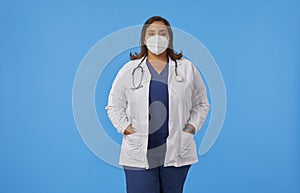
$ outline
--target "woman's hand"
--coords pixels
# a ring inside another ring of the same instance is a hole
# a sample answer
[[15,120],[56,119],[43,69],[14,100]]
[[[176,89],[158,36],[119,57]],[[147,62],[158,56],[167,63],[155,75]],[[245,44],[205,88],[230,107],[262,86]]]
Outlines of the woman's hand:
[[129,135],[137,132],[134,131],[134,130],[130,124],[125,130],[124,133],[125,135]]

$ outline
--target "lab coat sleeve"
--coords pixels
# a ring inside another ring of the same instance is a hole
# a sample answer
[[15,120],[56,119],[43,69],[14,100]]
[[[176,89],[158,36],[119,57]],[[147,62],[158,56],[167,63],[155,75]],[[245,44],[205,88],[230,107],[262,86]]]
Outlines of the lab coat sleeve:
[[124,92],[125,87],[124,86],[124,78],[122,82],[121,71],[120,69],[112,85],[108,98],[108,103],[106,107],[105,108],[107,112],[108,116],[112,123],[119,133],[123,134],[125,129],[131,124],[131,123],[128,118],[126,112],[127,104],[128,104],[126,96]]
[[208,112],[210,108],[210,105],[208,101],[207,96],[206,89],[200,74],[194,64],[191,64],[192,66],[193,75],[194,79],[193,84],[194,82],[194,87],[192,95],[192,107],[190,111],[190,116],[187,123],[192,125],[196,128],[196,132],[200,130],[207,116]]

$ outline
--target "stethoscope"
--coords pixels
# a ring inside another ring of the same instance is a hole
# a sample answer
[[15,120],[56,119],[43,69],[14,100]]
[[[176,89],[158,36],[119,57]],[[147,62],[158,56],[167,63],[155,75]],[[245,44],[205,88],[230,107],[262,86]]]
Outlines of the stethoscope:
[[[141,65],[143,61],[144,61],[147,56],[146,54],[141,61],[138,65],[138,66],[133,69],[132,73],[132,77],[133,83],[132,81],[133,88],[130,89],[135,90],[136,90],[143,87],[142,83],[144,72],[144,70],[142,66]],[[142,74],[141,75],[140,81],[137,87],[136,85],[135,87],[134,74],[137,69],[140,69]],[[175,79],[177,82],[181,82],[183,80],[182,76],[178,75],[177,70],[177,61],[175,60],[174,59],[175,63]]]

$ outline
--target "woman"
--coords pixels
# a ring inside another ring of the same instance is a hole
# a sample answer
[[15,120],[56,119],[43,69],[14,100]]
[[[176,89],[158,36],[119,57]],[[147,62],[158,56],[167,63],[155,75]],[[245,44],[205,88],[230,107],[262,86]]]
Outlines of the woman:
[[124,65],[118,73],[113,83],[109,96],[106,108],[109,118],[114,126],[123,136],[119,164],[123,166],[125,172],[127,193],[181,193],[183,188],[186,177],[191,164],[196,163],[198,160],[194,138],[194,134],[199,131],[205,120],[210,106],[207,99],[206,89],[201,76],[194,65],[188,60],[182,58],[182,53],[175,53],[173,49],[173,33],[169,22],[165,19],[159,16],[155,16],[148,19],[142,28],[140,53],[129,54],[131,61]]

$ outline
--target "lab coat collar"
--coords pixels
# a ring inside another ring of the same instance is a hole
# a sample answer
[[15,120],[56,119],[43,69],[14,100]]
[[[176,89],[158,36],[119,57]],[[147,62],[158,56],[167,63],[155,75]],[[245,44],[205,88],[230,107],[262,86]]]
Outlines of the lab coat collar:
[[[146,62],[147,58],[145,58],[143,62],[142,61],[141,66],[145,71],[144,77],[145,81],[150,81],[151,77],[151,75],[150,71],[147,66]],[[169,75],[168,78],[168,82],[169,84],[172,77],[174,72],[173,68],[175,68],[175,61],[173,60],[169,57],[168,56],[169,60],[169,66],[168,71]],[[177,66],[179,66],[181,64],[179,60],[177,60]],[[142,60],[142,58],[137,61],[139,64]]]
[[[175,67],[175,61],[173,60],[169,57],[169,64],[174,67]],[[177,60],[177,66],[181,64],[180,61]]]

